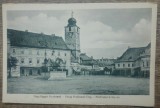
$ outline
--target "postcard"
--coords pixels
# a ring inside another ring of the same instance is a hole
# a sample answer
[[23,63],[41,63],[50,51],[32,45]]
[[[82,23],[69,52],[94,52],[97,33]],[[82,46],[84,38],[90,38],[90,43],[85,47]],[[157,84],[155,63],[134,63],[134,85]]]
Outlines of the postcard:
[[10,103],[47,104],[67,104],[90,105],[121,105],[144,106],[154,106],[154,91],[155,69],[156,30],[157,5],[152,3],[75,3],[70,4],[3,4],[3,84],[3,103]]

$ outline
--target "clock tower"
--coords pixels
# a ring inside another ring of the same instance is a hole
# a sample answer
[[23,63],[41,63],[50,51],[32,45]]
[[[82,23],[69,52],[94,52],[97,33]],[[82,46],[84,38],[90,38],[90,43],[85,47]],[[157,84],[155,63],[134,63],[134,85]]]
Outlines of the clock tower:
[[65,26],[65,41],[68,48],[72,50],[71,51],[72,57],[71,56],[72,62],[76,62],[79,63],[80,61],[80,36],[79,38],[80,34],[80,29],[76,24],[76,20],[77,19],[73,18],[73,11],[71,16],[72,17],[68,19],[68,24],[69,25]]

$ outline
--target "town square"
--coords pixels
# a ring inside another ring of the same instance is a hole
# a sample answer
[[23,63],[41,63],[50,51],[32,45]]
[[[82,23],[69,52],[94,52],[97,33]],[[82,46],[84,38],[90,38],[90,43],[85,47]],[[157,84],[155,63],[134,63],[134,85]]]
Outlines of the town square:
[[[17,25],[11,21],[20,20],[26,20],[27,23],[23,25],[31,24],[28,19],[35,20],[36,18],[42,22],[45,18],[49,20],[59,20],[52,17],[53,12],[50,17],[50,12],[26,12],[27,17],[20,12],[9,12],[8,15],[12,17],[8,18],[9,22],[7,30],[7,92],[10,94],[89,94],[96,95],[94,94],[105,95],[149,95],[150,66],[151,39],[149,30],[148,29],[150,25],[150,10],[141,10],[137,13],[137,21],[133,21],[133,24],[128,27],[123,27],[127,30],[131,32],[122,31],[118,31],[119,28],[114,27],[118,30],[117,31],[110,27],[105,26],[106,22],[103,22],[103,12],[106,10],[96,10],[101,12],[99,22],[90,22],[90,24],[94,28],[88,28],[85,32],[85,28],[82,24],[80,27],[77,23],[82,21],[75,18],[73,11],[67,11],[70,15],[61,29],[63,30],[64,36],[59,36],[59,33],[51,34],[45,33],[45,29],[42,25],[41,32],[27,29],[22,31],[20,28],[23,24]],[[58,14],[57,18],[66,13],[56,11],[55,14]],[[130,9],[129,11],[126,11],[126,15],[129,13],[134,13],[138,11]],[[137,31],[144,26],[145,32]],[[145,14],[145,18],[138,16],[140,13]],[[120,10],[110,10],[114,13],[118,13]],[[94,14],[97,11],[87,10],[89,12]],[[98,28],[94,27],[94,25],[101,26]],[[110,34],[113,37],[107,38]],[[90,25],[88,21],[86,26]],[[84,50],[84,48],[88,48],[88,50]],[[83,14],[83,11],[79,12]],[[35,13],[38,16],[34,16]],[[132,42],[133,39],[136,42]],[[113,26],[117,25],[111,24]],[[98,32],[91,33],[95,31]],[[89,35],[85,38],[83,37]]]

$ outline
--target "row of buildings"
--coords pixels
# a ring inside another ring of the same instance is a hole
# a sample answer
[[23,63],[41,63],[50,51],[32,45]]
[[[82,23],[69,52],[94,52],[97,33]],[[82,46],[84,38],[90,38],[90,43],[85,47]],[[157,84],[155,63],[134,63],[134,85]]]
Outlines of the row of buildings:
[[36,75],[40,75],[43,71],[42,67],[50,67],[46,70],[50,69],[51,65],[48,63],[52,63],[52,67],[54,65],[53,60],[55,63],[57,62],[61,63],[59,68],[66,70],[66,74],[67,76],[79,74],[110,74],[114,75],[133,76],[149,77],[150,63],[150,44],[145,47],[133,48],[129,48],[125,51],[123,55],[117,59],[109,59],[103,58],[99,59],[95,59],[92,57],[87,56],[87,54],[83,53],[81,53],[80,48],[80,29],[76,24],[76,19],[72,17],[68,19],[68,24],[69,25],[65,26],[65,40],[61,37],[54,34],[51,35],[47,35],[42,33],[35,33],[27,31],[28,30],[24,31],[9,29],[7,29],[7,52],[8,58],[13,57],[17,59],[18,61],[15,66],[11,67],[8,67],[8,72],[10,71],[13,77],[14,76],[23,76]]
[[[150,51],[151,45],[150,43],[146,46],[142,47],[130,48],[128,46],[128,48],[121,56],[116,59],[108,59],[104,58],[98,59],[93,59],[93,57],[89,57],[85,54],[81,54],[81,65],[87,65],[88,67],[89,70],[89,68],[92,69],[88,66],[94,66],[91,68],[93,69],[94,67],[96,71],[97,71],[103,75],[107,74],[111,75],[124,76],[141,77],[149,77],[150,73]],[[86,66],[84,67],[88,68]]]

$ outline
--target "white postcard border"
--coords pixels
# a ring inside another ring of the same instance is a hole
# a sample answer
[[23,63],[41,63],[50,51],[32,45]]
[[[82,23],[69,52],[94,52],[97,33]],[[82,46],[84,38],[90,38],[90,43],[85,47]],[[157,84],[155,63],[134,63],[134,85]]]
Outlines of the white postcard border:
[[[3,4],[3,9],[2,7],[3,13],[3,102],[6,103],[20,103],[41,104],[73,104],[94,105],[127,105],[146,106],[154,106],[154,93],[155,73],[155,59],[156,39],[156,33],[157,9],[157,5],[152,3],[81,3],[77,3],[75,4]],[[81,9],[99,9],[99,8],[103,9],[120,8],[152,8],[152,21],[151,50],[151,54],[150,83],[150,95],[77,95],[57,94],[7,94],[7,61],[7,16],[6,14],[8,10],[57,10],[61,10],[68,9],[66,10]]]

